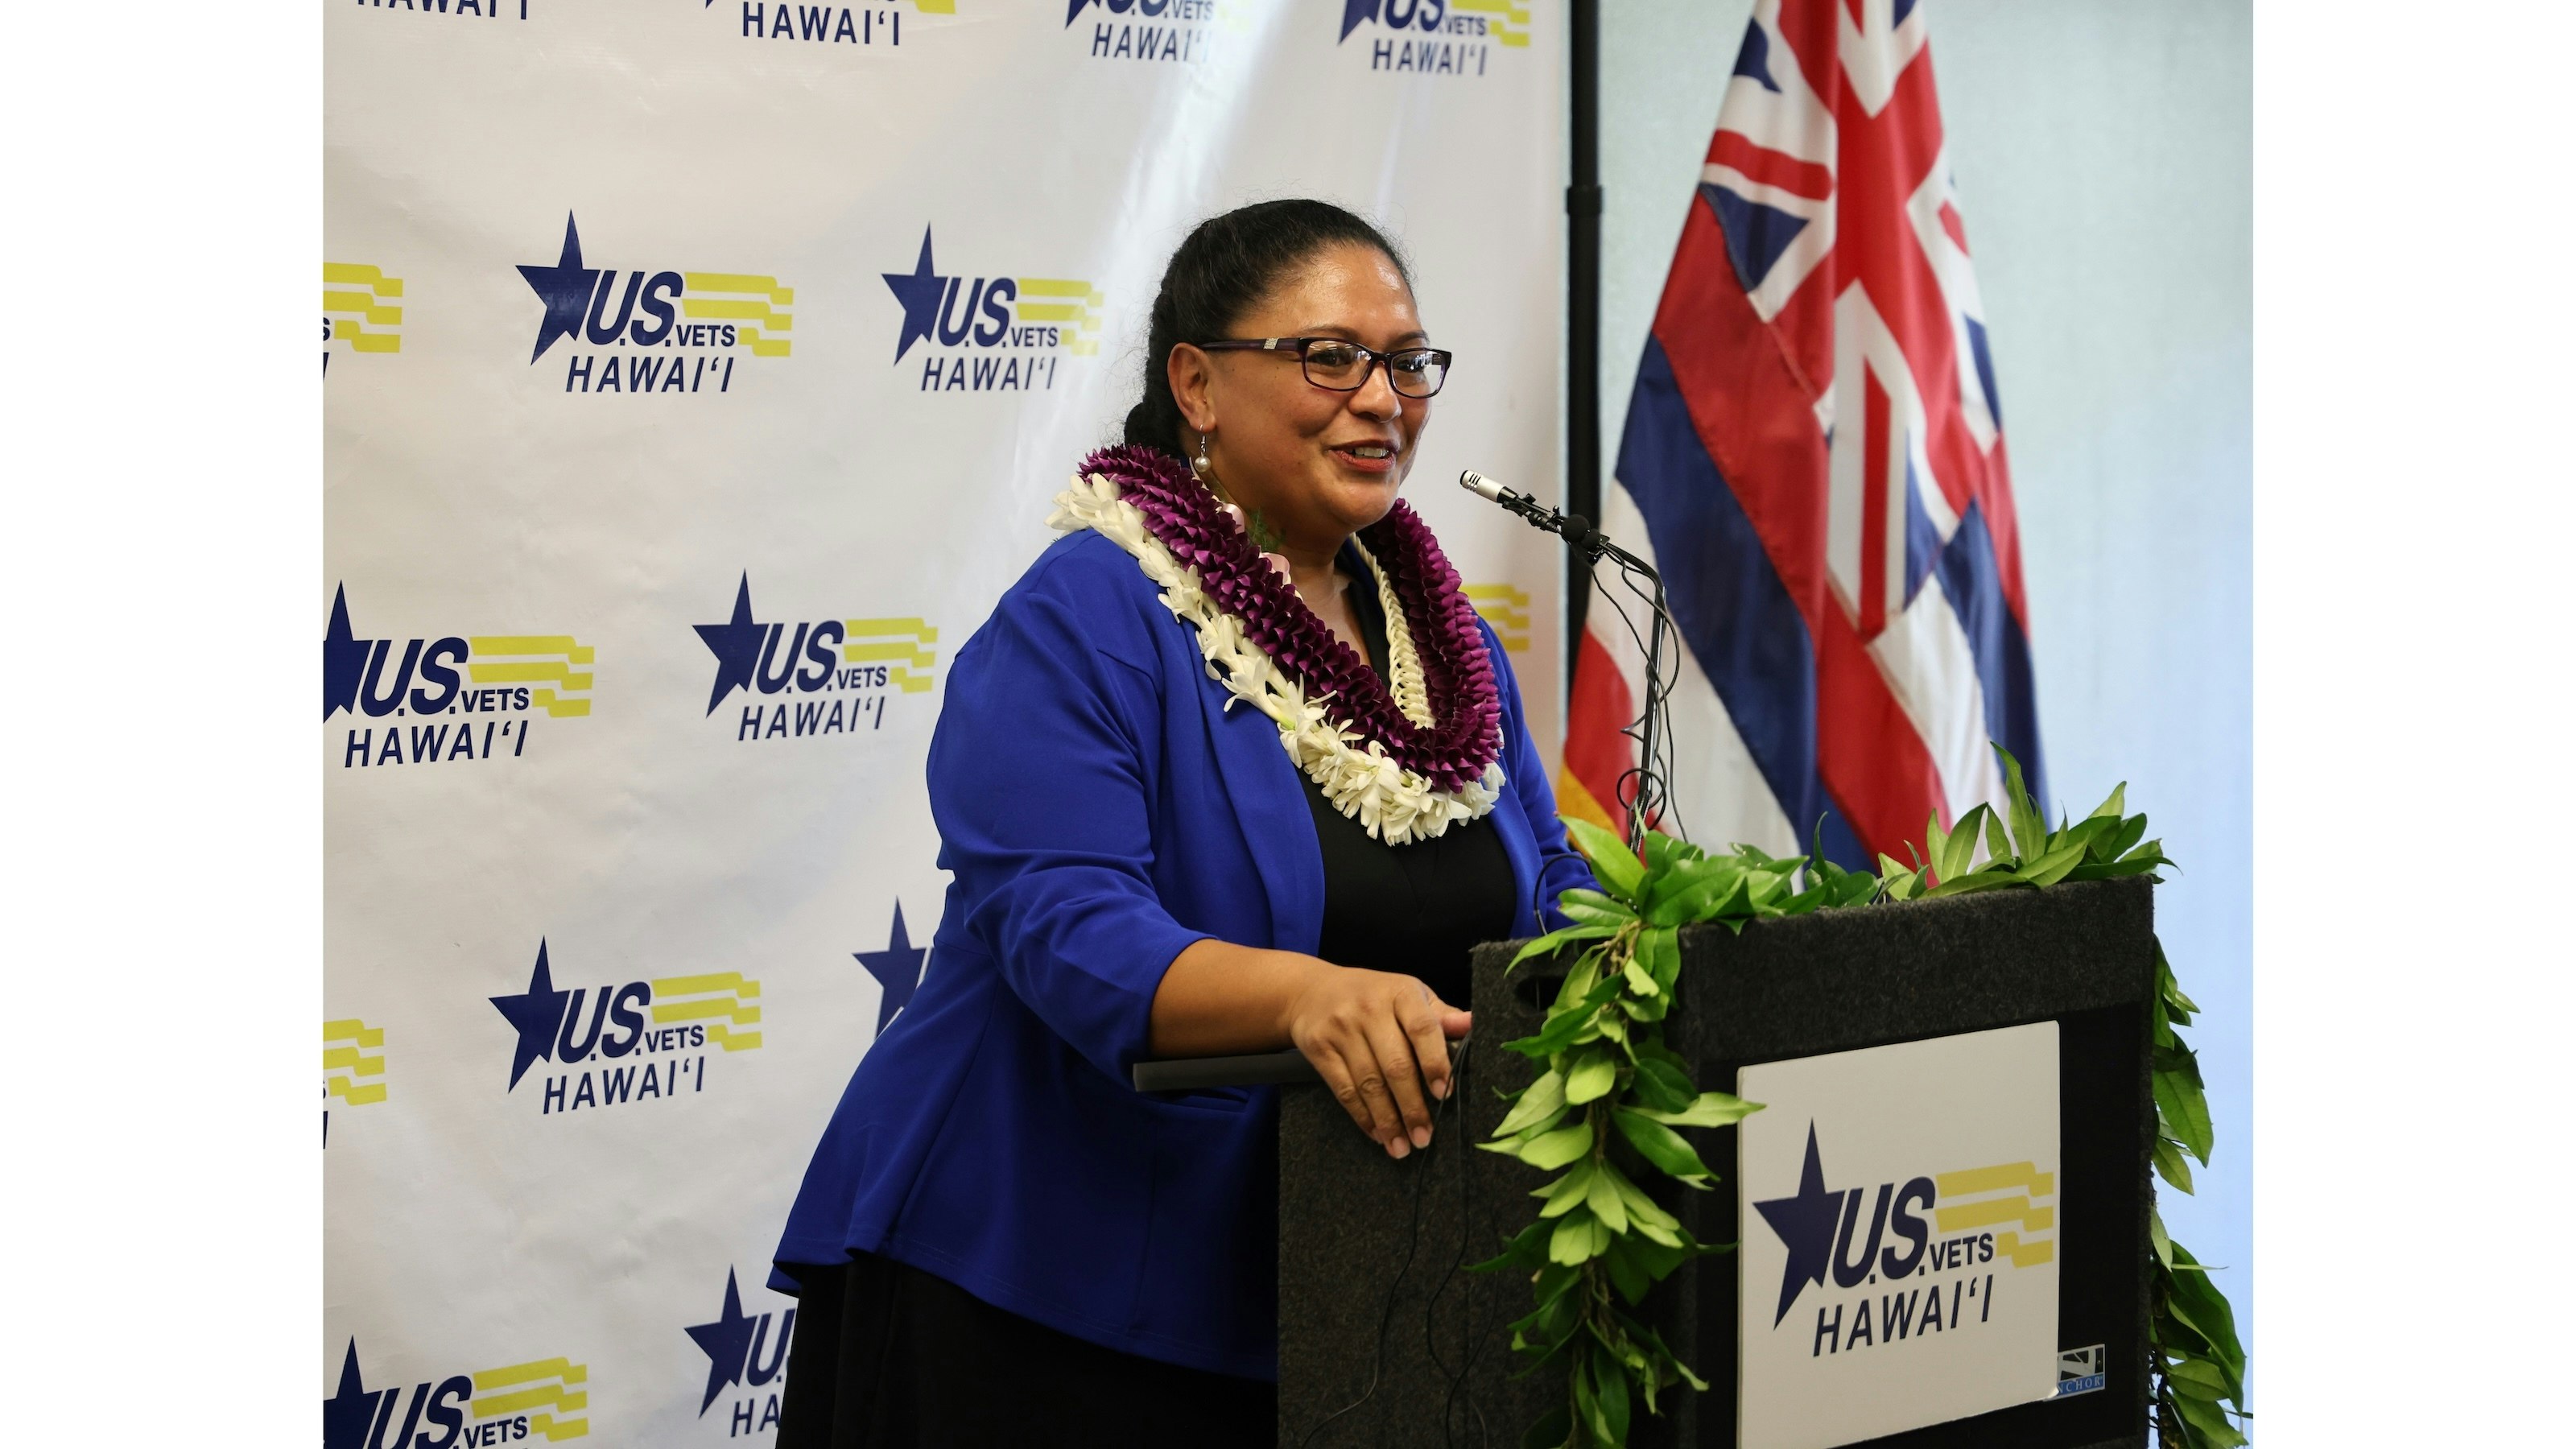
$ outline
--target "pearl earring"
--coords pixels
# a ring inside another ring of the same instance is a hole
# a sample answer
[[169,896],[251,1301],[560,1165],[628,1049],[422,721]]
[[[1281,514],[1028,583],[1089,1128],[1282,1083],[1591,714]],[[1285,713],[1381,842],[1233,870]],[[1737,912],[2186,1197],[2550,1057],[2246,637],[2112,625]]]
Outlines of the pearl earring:
[[1201,433],[1197,455],[1191,465],[1194,471],[1203,481],[1210,476],[1209,440],[1212,436],[1212,429]]

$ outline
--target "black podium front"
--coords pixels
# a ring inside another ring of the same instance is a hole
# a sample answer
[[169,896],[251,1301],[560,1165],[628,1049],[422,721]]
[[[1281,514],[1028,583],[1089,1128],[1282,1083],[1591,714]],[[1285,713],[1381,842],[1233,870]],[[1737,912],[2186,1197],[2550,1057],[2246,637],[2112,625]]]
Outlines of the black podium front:
[[[1864,1439],[1821,1440],[1908,1449],[2072,1449],[2145,1443],[2149,1178],[2155,1119],[2149,1077],[2149,1003],[2155,980],[2151,884],[2124,880],[1873,907],[1682,934],[1683,984],[1666,1036],[1703,1088],[1732,1090],[1745,1067],[2054,1022],[2059,1220],[2051,1237],[2061,1346],[2096,1353],[2101,1377],[2069,1381],[2090,1391]],[[1512,1159],[1476,1150],[1507,1110],[1497,1093],[1527,1084],[1537,1068],[1498,1044],[1536,1032],[1556,974],[1535,962],[1504,978],[1513,946],[1495,943],[1475,956],[1475,1037],[1431,1151],[1397,1163],[1355,1131],[1337,1104],[1313,1087],[1283,1090],[1280,1132],[1280,1441],[1283,1445],[1508,1446],[1564,1392],[1557,1370],[1519,1379],[1506,1325],[1531,1306],[1522,1274],[1467,1272],[1535,1217],[1541,1174]],[[1739,1441],[1739,1253],[1705,1257],[1668,1278],[1642,1314],[1712,1387],[1668,1397],[1663,1418],[1636,1415],[1631,1443],[1735,1447]],[[1737,1127],[1692,1134],[1721,1181],[1713,1191],[1656,1191],[1702,1242],[1733,1243],[1765,1226],[1739,1223]],[[1742,1290],[1768,1296],[1783,1291],[1777,1278]]]

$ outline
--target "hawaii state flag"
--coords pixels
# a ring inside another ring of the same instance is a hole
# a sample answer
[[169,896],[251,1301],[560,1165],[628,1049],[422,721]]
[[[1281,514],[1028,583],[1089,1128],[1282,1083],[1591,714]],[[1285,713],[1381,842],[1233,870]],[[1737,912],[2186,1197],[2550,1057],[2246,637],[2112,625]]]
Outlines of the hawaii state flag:
[[[2002,791],[1990,738],[2019,757],[2036,798],[2046,801],[2028,644],[2028,618],[1994,371],[1936,94],[1924,9],[1916,0],[1757,0],[1637,376],[1602,524],[1610,535],[1660,568],[1685,648],[1672,701],[1671,828],[1715,849],[1741,841],[1779,852],[1806,847],[1821,822],[1827,855],[1853,865],[1884,851],[1907,863],[1930,815],[1947,822]],[[1644,653],[1596,589],[1579,649],[1559,793],[1569,811],[1624,829],[1617,780],[1636,763],[1626,727],[1644,699]]]

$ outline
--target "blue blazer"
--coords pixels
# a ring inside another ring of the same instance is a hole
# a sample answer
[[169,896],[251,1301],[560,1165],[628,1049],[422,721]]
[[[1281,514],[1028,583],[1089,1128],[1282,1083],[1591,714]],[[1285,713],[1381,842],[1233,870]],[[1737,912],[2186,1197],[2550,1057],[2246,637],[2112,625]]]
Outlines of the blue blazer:
[[[955,657],[926,772],[950,887],[918,994],[864,1055],[811,1161],[775,1257],[780,1264],[835,1264],[865,1250],[946,1278],[982,1300],[1082,1339],[1159,1360],[1250,1378],[1275,1378],[1275,1092],[1268,1087],[1149,1097],[1131,1089],[1128,1068],[1147,1053],[1150,1004],[1173,957],[1200,938],[1310,953],[1318,946],[1326,884],[1303,785],[1271,722],[1208,677],[1191,627],[1171,614],[1132,556],[1088,530],[1049,546]],[[1515,935],[1541,928],[1533,906],[1591,878],[1566,843],[1504,652],[1484,630],[1503,696],[1505,793],[1493,812],[1521,903]]]

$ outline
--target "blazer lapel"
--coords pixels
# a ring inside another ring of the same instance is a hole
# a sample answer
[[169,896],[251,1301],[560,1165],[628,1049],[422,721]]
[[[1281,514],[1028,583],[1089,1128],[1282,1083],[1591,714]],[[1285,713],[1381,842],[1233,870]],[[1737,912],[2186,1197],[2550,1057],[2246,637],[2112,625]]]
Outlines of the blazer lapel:
[[1321,857],[1301,777],[1280,743],[1276,724],[1245,703],[1226,711],[1227,690],[1193,670],[1210,753],[1268,901],[1271,926],[1270,948],[1312,954],[1319,947],[1325,887]]

